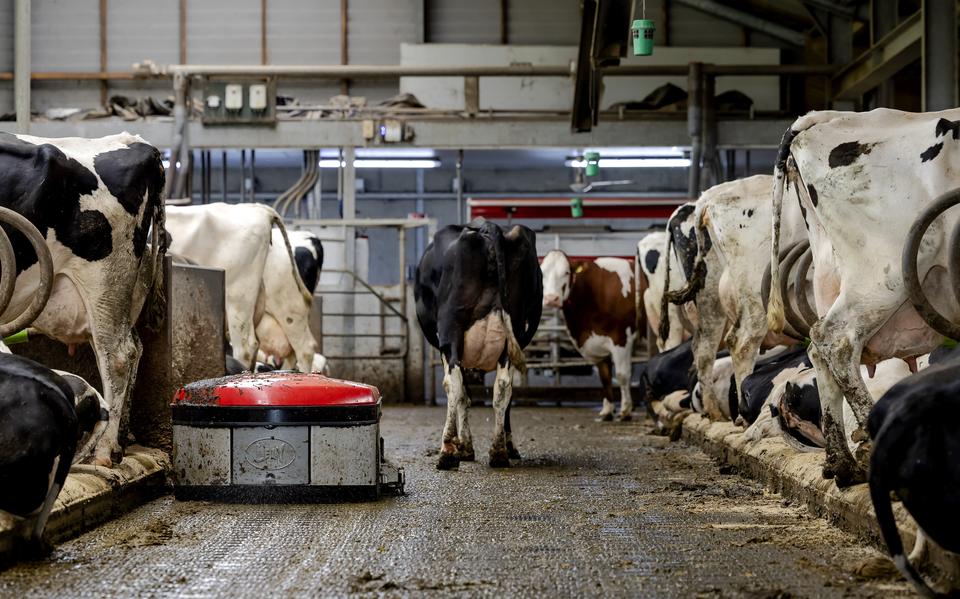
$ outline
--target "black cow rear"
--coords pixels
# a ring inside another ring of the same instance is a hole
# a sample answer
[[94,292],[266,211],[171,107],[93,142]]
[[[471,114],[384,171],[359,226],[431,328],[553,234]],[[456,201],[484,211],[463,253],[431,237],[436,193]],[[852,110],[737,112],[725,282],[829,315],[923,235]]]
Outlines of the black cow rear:
[[37,521],[32,533],[32,542],[39,544],[49,511],[69,472],[78,441],[78,420],[72,389],[62,377],[27,358],[0,352],[0,509],[22,517],[36,517]]
[[542,276],[537,259],[535,233],[527,227],[516,226],[506,233],[498,225],[480,220],[465,226],[448,226],[437,233],[419,262],[414,288],[418,321],[428,342],[440,351],[445,363],[444,384],[448,399],[448,412],[438,468],[445,469],[456,467],[460,460],[473,460],[474,452],[467,417],[468,400],[463,382],[461,368],[477,368],[488,371],[497,369],[497,380],[494,387],[494,406],[496,413],[494,444],[490,452],[491,466],[508,466],[508,457],[519,458],[510,435],[509,408],[513,369],[524,369],[522,350],[532,339],[539,325],[542,306]]
[[956,458],[960,453],[960,436],[956,424],[960,418],[960,362],[954,359],[931,367],[896,384],[873,407],[867,424],[873,445],[870,463],[869,481],[872,500],[883,537],[898,568],[924,597],[934,595],[906,558],[891,506],[890,492],[895,492],[924,533],[941,547],[955,553],[960,551],[960,469]]

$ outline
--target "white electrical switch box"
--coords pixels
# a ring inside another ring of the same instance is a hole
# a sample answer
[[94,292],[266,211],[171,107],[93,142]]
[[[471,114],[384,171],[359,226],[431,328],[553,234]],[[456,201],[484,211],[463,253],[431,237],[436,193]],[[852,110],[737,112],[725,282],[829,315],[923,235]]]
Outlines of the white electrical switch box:
[[221,103],[221,98],[217,95],[210,95],[207,99],[207,106],[213,109],[219,108]]
[[239,110],[243,108],[243,86],[239,84],[229,84],[225,86],[225,98],[224,105],[227,110]]
[[265,110],[267,107],[267,84],[252,84],[249,88],[249,105],[252,110]]

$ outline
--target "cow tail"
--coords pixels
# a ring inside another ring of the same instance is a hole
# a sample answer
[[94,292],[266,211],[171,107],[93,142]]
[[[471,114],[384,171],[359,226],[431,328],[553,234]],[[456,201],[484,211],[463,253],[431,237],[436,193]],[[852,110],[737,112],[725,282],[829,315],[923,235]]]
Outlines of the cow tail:
[[165,228],[165,218],[164,197],[165,177],[158,151],[157,159],[160,175],[158,180],[148,194],[148,205],[145,210],[152,210],[151,221],[151,248],[150,259],[152,280],[149,285],[146,301],[145,327],[158,331],[166,316],[166,298],[163,263],[168,249],[169,238]]
[[503,315],[505,327],[507,334],[506,349],[509,362],[522,372],[526,370],[525,357],[521,348],[515,337],[511,318],[507,309],[510,300],[507,275],[506,259],[502,249],[505,242],[503,230],[497,225],[492,223],[484,223],[481,227],[481,234],[489,239],[494,249],[494,257],[496,266],[500,296],[501,311]]
[[673,243],[673,231],[668,220],[666,229],[667,235],[667,242],[665,252],[663,257],[665,261],[665,276],[663,292],[661,299],[661,309],[658,335],[661,341],[666,341],[669,337],[670,330],[669,313],[669,296],[671,267],[671,255]]
[[306,287],[300,276],[296,266],[296,262],[295,255],[288,237],[288,234],[285,226],[283,220],[275,210],[267,207],[271,212],[271,220],[273,225],[277,226],[283,238],[284,242],[290,261],[292,272],[298,288],[306,304],[309,305],[312,301],[313,295]]
[[641,294],[641,273],[640,260],[641,260],[639,244],[638,244],[635,251],[634,260],[634,279],[633,283],[635,299],[635,325],[634,330],[639,337],[641,324],[643,313],[643,304]]
[[686,285],[681,289],[674,292],[665,291],[665,295],[670,302],[679,305],[693,300],[698,292],[704,287],[707,270],[705,257],[708,250],[706,244],[709,234],[704,223],[705,218],[704,205],[700,204],[695,208],[694,219],[697,235],[697,254],[692,273]]
[[792,128],[787,130],[782,139],[775,168],[772,204],[771,280],[770,287],[770,295],[767,312],[767,323],[770,331],[778,334],[782,332],[786,323],[783,300],[780,290],[780,271],[779,256],[781,236],[781,217],[784,191],[787,183],[790,153],[790,146],[797,133]]
[[930,588],[911,564],[905,554],[902,542],[893,512],[890,496],[890,491],[881,473],[882,468],[871,467],[869,485],[872,502],[880,530],[892,558],[897,568],[901,573],[915,588],[921,596],[933,598],[938,595]]

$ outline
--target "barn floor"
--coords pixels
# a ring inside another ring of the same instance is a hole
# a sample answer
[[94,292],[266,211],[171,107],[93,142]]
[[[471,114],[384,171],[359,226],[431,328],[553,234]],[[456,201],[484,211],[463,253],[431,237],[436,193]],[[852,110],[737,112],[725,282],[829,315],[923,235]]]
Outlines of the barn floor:
[[[0,596],[21,597],[219,596],[248,597],[438,592],[465,595],[514,595],[694,597],[886,597],[910,594],[905,584],[889,578],[863,580],[857,573],[870,569],[879,553],[742,477],[724,473],[699,450],[646,435],[646,425],[594,423],[594,411],[580,408],[516,408],[513,415],[516,442],[526,458],[514,469],[493,471],[482,462],[462,465],[459,473],[434,470],[435,451],[445,410],[438,408],[386,408],[382,422],[388,455],[406,469],[408,495],[375,503],[308,506],[219,505],[162,498],[63,545],[46,561],[25,563],[0,573]],[[487,456],[492,410],[476,409],[471,414],[480,457]]]

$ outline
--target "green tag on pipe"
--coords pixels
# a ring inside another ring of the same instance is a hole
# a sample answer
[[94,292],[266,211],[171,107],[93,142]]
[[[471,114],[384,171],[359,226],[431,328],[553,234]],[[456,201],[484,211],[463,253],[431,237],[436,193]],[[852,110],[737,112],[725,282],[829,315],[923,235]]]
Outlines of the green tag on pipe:
[[12,345],[24,343],[28,342],[28,330],[24,329],[7,337],[3,338],[3,343],[7,345]]

